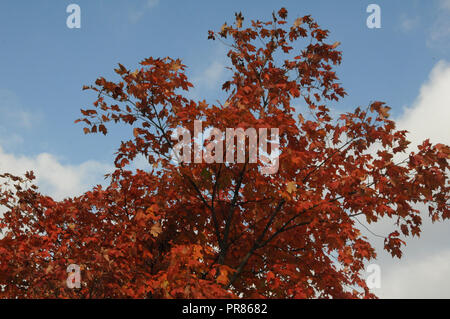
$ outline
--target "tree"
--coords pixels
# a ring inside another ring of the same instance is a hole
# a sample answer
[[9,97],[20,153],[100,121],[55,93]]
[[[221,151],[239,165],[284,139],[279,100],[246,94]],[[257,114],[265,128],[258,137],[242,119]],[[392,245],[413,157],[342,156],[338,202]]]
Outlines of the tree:
[[[248,28],[243,27],[243,16],[239,12],[233,25],[224,24],[219,32],[209,31],[209,38],[227,43],[232,75],[222,86],[226,99],[213,104],[184,97],[191,86],[184,72],[185,67],[178,58],[149,58],[142,61],[139,69],[132,71],[120,64],[116,72],[121,78],[116,82],[99,77],[93,85],[83,87],[97,93],[94,109],[82,110],[85,133],[107,133],[108,122],[123,123],[132,127],[133,139],[121,143],[114,161],[117,170],[108,177],[110,182],[107,188],[99,186],[81,196],[57,202],[41,194],[32,183],[34,176],[30,171],[23,177],[3,173],[0,204],[7,209],[0,223],[4,236],[0,241],[0,274],[1,296],[29,298],[45,297],[222,298],[248,297],[265,298],[374,298],[362,277],[365,263],[376,257],[376,253],[368,239],[358,229],[355,218],[363,216],[369,224],[387,216],[395,219],[397,230],[386,236],[384,248],[399,259],[404,242],[399,236],[419,236],[422,216],[415,204],[424,202],[433,221],[449,218],[449,187],[446,172],[449,168],[450,147],[442,144],[433,145],[427,140],[414,152],[407,154],[407,131],[397,131],[384,102],[374,102],[364,109],[358,108],[333,120],[326,104],[345,95],[333,68],[341,62],[341,52],[337,50],[339,43],[327,44],[328,31],[320,29],[310,16],[298,17],[291,26],[287,20],[287,11],[282,7],[268,22],[252,21]],[[249,145],[240,145],[246,149],[244,163],[173,162],[170,157],[175,147],[174,132],[181,127],[193,134],[195,120],[225,132],[227,128],[279,128],[279,170],[272,174],[261,173],[265,162],[260,157],[255,164],[249,158]],[[69,264],[80,264],[82,283],[80,290],[66,288],[67,268]],[[130,171],[129,164],[137,155],[144,155],[153,167],[147,171]],[[306,105],[306,112],[300,113],[292,105],[300,101]]]

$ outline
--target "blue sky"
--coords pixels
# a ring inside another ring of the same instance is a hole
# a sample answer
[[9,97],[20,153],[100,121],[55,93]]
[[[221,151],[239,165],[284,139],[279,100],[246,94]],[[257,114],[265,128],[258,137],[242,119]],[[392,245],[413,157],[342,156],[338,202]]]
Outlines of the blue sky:
[[[336,110],[349,110],[376,100],[386,101],[393,109],[392,114],[405,127],[419,130],[414,138],[419,139],[429,135],[450,144],[448,124],[450,103],[450,63],[450,0],[410,1],[391,0],[301,1],[297,0],[267,1],[189,1],[151,0],[129,1],[107,0],[38,1],[6,0],[0,2],[0,171],[36,169],[41,176],[38,181],[42,187],[57,198],[81,192],[93,184],[102,182],[101,177],[112,163],[113,153],[121,140],[128,138],[130,132],[120,127],[110,130],[108,136],[83,134],[82,125],[73,123],[80,115],[79,109],[89,107],[94,100],[92,93],[81,90],[83,84],[92,84],[99,75],[116,80],[113,70],[119,62],[132,69],[137,67],[138,62],[149,56],[181,58],[188,67],[188,74],[196,87],[191,96],[214,101],[227,74],[224,68],[226,64],[225,47],[217,41],[207,40],[207,30],[218,30],[224,22],[234,22],[234,12],[242,11],[246,24],[252,19],[269,20],[272,12],[286,6],[291,22],[297,17],[309,14],[323,27],[331,31],[330,43],[340,40],[344,63],[336,70],[348,96],[333,106]],[[440,249],[426,260],[439,265],[447,281],[438,278],[437,282],[449,286],[450,278],[450,250],[439,245]],[[66,25],[66,6],[76,2],[81,8],[81,29],[69,29]],[[366,25],[367,7],[371,2],[381,6],[381,29],[369,29]],[[419,253],[410,253],[417,258],[410,259],[411,272],[421,272],[428,265],[416,267]],[[431,236],[427,244],[426,238],[416,251],[435,247],[436,237]],[[447,223],[432,234],[446,236],[450,233]],[[411,293],[406,290],[394,293],[392,289],[387,295]],[[428,280],[422,290],[434,285]],[[384,269],[391,269],[390,277],[395,276],[394,267]]]
[[[113,77],[112,71],[118,61],[130,67],[137,67],[137,62],[149,56],[165,56],[180,57],[189,68],[188,74],[198,79],[216,62],[216,70],[225,62],[225,49],[219,42],[206,40],[208,29],[218,29],[226,21],[232,22],[236,11],[242,11],[247,22],[251,19],[269,19],[272,11],[285,5],[291,19],[309,13],[324,27],[331,31],[331,41],[338,40],[342,42],[343,62],[338,74],[349,95],[336,107],[347,108],[366,104],[372,100],[383,100],[393,107],[394,114],[413,101],[420,86],[435,63],[441,59],[449,59],[450,51],[438,45],[428,45],[427,40],[439,11],[439,1],[377,1],[382,10],[382,29],[369,29],[366,25],[366,8],[370,1],[220,1],[111,1],[76,1],[81,8],[82,29],[69,29],[66,25],[66,8],[70,1],[2,1],[0,5],[0,90],[7,91],[14,102],[12,106],[30,114],[27,125],[20,125],[9,116],[0,117],[1,134],[19,135],[24,143],[8,143],[4,149],[28,155],[44,152],[59,154],[68,163],[79,163],[87,159],[109,160],[113,151],[124,132],[120,130],[113,130],[111,136],[83,136],[80,125],[73,125],[81,107],[89,106],[94,96],[81,90],[82,84],[90,84],[100,75]],[[219,86],[204,85],[196,90],[198,96],[213,99]],[[405,19],[410,19],[414,25],[409,30],[403,26]],[[227,74],[223,71],[219,80]]]

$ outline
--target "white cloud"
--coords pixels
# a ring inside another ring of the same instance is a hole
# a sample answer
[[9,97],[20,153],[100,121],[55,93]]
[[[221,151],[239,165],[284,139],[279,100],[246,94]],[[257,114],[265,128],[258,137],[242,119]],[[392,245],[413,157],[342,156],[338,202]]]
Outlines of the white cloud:
[[36,182],[43,194],[52,196],[55,200],[60,200],[66,197],[70,197],[79,195],[88,190],[95,185],[100,184],[104,181],[103,175],[112,171],[112,167],[105,164],[90,160],[77,165],[63,164],[56,156],[46,153],[42,153],[36,156],[29,157],[6,153],[0,146],[0,172],[6,172],[17,175],[22,175],[27,171],[33,170],[36,176]]
[[450,249],[434,254],[427,255],[424,259],[415,259],[410,262],[405,262],[394,265],[386,271],[381,273],[381,287],[379,295],[382,298],[450,298],[450,263]]
[[[428,212],[423,204],[417,207],[421,212],[423,220],[422,231],[420,238],[406,238],[407,245],[403,250],[404,254],[401,260],[393,259],[387,252],[383,251],[383,240],[375,237],[362,228],[362,232],[374,242],[378,255],[376,263],[381,266],[381,288],[373,291],[377,295],[384,298],[450,298],[450,251],[447,246],[450,241],[450,224],[448,220],[433,224],[428,217]],[[405,129],[409,131],[408,139],[412,142],[408,151],[415,150],[417,145],[427,138],[433,143],[439,143],[450,144],[450,126],[448,122],[450,118],[450,63],[441,60],[435,66],[430,73],[428,80],[422,85],[419,94],[410,108],[405,108],[403,115],[396,120],[398,129]],[[394,230],[393,224],[394,220],[384,219],[380,222],[368,226],[374,233],[385,236]]]
[[443,61],[439,61],[430,73],[428,81],[421,87],[419,96],[416,99],[411,108],[406,108],[403,115],[397,121],[398,129],[406,129],[410,132],[408,138],[412,143],[412,145],[416,145],[429,138],[432,143],[443,143],[450,144],[450,127],[449,123],[450,117],[450,63]]

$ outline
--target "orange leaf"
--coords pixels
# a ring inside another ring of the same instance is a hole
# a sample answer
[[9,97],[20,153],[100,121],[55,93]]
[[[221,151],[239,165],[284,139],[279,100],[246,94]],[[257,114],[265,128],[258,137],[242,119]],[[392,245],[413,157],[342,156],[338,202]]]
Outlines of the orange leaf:
[[162,229],[160,223],[158,223],[160,222],[156,223],[151,227],[150,232],[153,237],[158,237],[159,235],[162,231]]

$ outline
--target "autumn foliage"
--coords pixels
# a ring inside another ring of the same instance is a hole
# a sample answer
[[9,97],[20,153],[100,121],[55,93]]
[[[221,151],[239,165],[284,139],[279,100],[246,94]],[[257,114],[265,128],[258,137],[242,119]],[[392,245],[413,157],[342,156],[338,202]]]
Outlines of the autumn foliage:
[[[185,74],[185,66],[178,58],[149,58],[142,61],[138,69],[132,71],[119,63],[117,82],[98,77],[94,85],[83,87],[97,94],[93,109],[82,110],[85,133],[107,133],[113,122],[129,125],[132,139],[121,142],[114,160],[116,169],[108,178],[108,187],[98,186],[78,197],[57,201],[40,193],[34,184],[32,171],[21,177],[5,173],[1,175],[0,204],[5,212],[0,221],[3,236],[0,240],[0,297],[9,298],[345,298],[374,297],[368,289],[362,275],[366,263],[377,256],[371,244],[358,229],[356,217],[368,224],[390,216],[398,230],[386,235],[384,248],[394,256],[401,258],[402,237],[419,235],[424,212],[419,211],[416,204],[424,204],[428,209],[427,215],[434,221],[449,219],[449,185],[446,173],[449,168],[450,148],[425,141],[413,153],[408,153],[407,131],[398,131],[389,116],[389,107],[379,101],[332,119],[327,103],[338,100],[346,94],[332,69],[342,61],[338,43],[327,43],[328,31],[321,29],[309,15],[288,22],[287,11],[282,9],[267,22],[253,21],[245,28],[243,14],[237,14],[233,25],[224,24],[219,32],[209,31],[209,39],[222,41],[229,46],[230,76],[221,88],[228,98],[212,103],[191,100],[186,93],[192,86]],[[261,174],[260,163],[175,163],[169,159],[174,143],[171,135],[178,126],[192,130],[195,119],[223,131],[230,128],[279,128],[280,136],[279,170],[274,174]],[[81,289],[69,289],[66,284],[68,264],[80,264],[82,284]],[[138,155],[147,157],[151,169],[131,171],[130,164]]]

